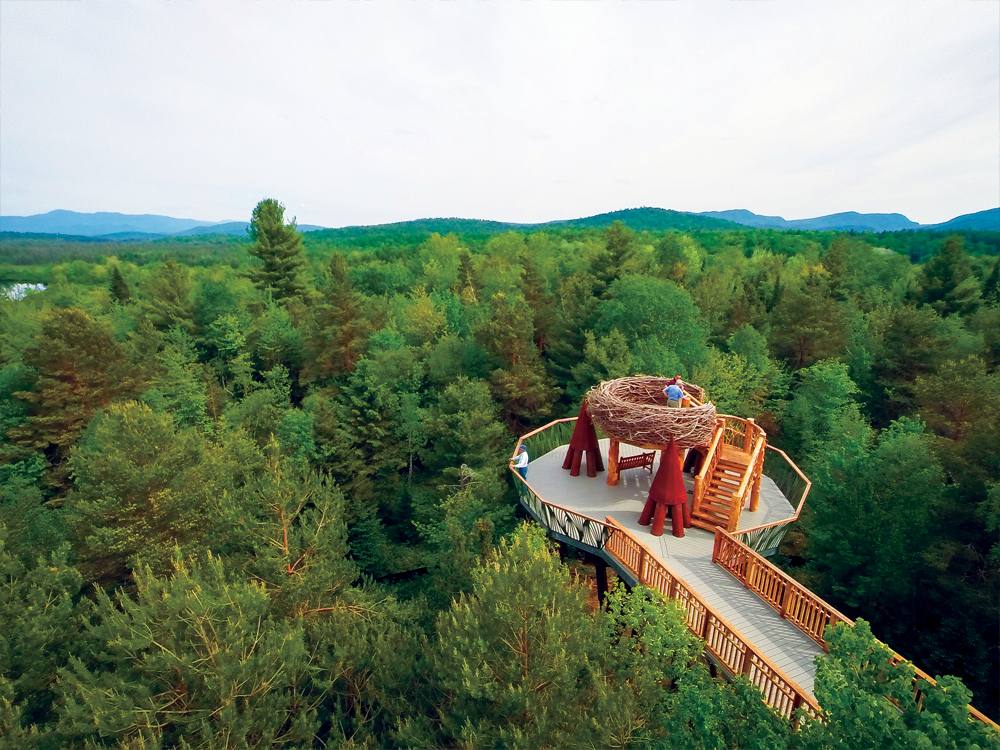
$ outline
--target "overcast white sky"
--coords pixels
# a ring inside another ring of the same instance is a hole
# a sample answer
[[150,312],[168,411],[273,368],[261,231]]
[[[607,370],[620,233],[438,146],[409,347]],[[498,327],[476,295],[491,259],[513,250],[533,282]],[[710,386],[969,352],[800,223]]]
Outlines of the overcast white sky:
[[1000,205],[1000,2],[993,0],[820,1],[768,0],[257,0],[141,0],[133,2],[0,0],[0,213],[27,216],[55,209],[159,214],[206,220],[246,220],[261,197],[277,198],[303,223],[334,227],[449,216],[537,223],[641,206],[703,211],[741,208],[794,220],[845,211],[901,213],[927,224]]

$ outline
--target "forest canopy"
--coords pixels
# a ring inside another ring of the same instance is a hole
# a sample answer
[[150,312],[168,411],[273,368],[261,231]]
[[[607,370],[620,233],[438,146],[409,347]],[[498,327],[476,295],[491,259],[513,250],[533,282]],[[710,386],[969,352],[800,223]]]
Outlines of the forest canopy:
[[[739,229],[634,231],[622,224],[491,234],[352,237],[299,232],[279,201],[264,201],[253,211],[251,236],[112,243],[0,237],[4,281],[48,285],[20,300],[0,299],[0,620],[0,730],[19,747],[327,746],[550,747],[996,747],[996,737],[967,722],[966,704],[1000,717],[1000,373],[1000,232],[858,234]],[[593,606],[580,560],[559,561],[538,528],[524,523],[506,467],[517,436],[552,419],[577,415],[582,395],[601,379],[677,373],[703,387],[721,412],[755,419],[815,483],[804,512],[775,561],[842,612],[865,621],[840,638],[817,672],[817,695],[829,719],[796,730],[765,707],[751,685],[716,680],[674,606],[643,590],[616,590],[603,610]],[[877,671],[877,638],[941,680],[924,714],[890,709],[898,684]]]

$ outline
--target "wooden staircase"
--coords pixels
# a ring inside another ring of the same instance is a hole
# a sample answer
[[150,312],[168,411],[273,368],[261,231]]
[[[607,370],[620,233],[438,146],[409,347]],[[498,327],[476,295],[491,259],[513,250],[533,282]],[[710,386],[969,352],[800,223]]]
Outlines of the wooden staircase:
[[733,531],[738,520],[740,508],[734,506],[734,496],[749,469],[750,454],[741,451],[729,449],[723,451],[723,455],[719,458],[705,484],[702,498],[692,515],[692,525],[713,532],[717,526],[729,531]]

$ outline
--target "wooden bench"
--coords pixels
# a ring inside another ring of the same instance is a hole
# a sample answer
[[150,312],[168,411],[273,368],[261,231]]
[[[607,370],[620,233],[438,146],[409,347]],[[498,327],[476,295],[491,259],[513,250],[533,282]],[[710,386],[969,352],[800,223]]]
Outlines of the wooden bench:
[[635,455],[618,458],[618,471],[620,472],[629,469],[642,467],[647,469],[650,474],[652,474],[656,451],[651,452],[645,452]]

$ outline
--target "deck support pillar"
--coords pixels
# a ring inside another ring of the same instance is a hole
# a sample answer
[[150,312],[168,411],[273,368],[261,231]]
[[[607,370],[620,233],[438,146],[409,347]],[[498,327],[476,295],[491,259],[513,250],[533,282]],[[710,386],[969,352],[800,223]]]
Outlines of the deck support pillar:
[[608,564],[602,559],[598,557],[595,561],[595,568],[597,592],[598,600],[601,607],[605,605],[608,589]]

